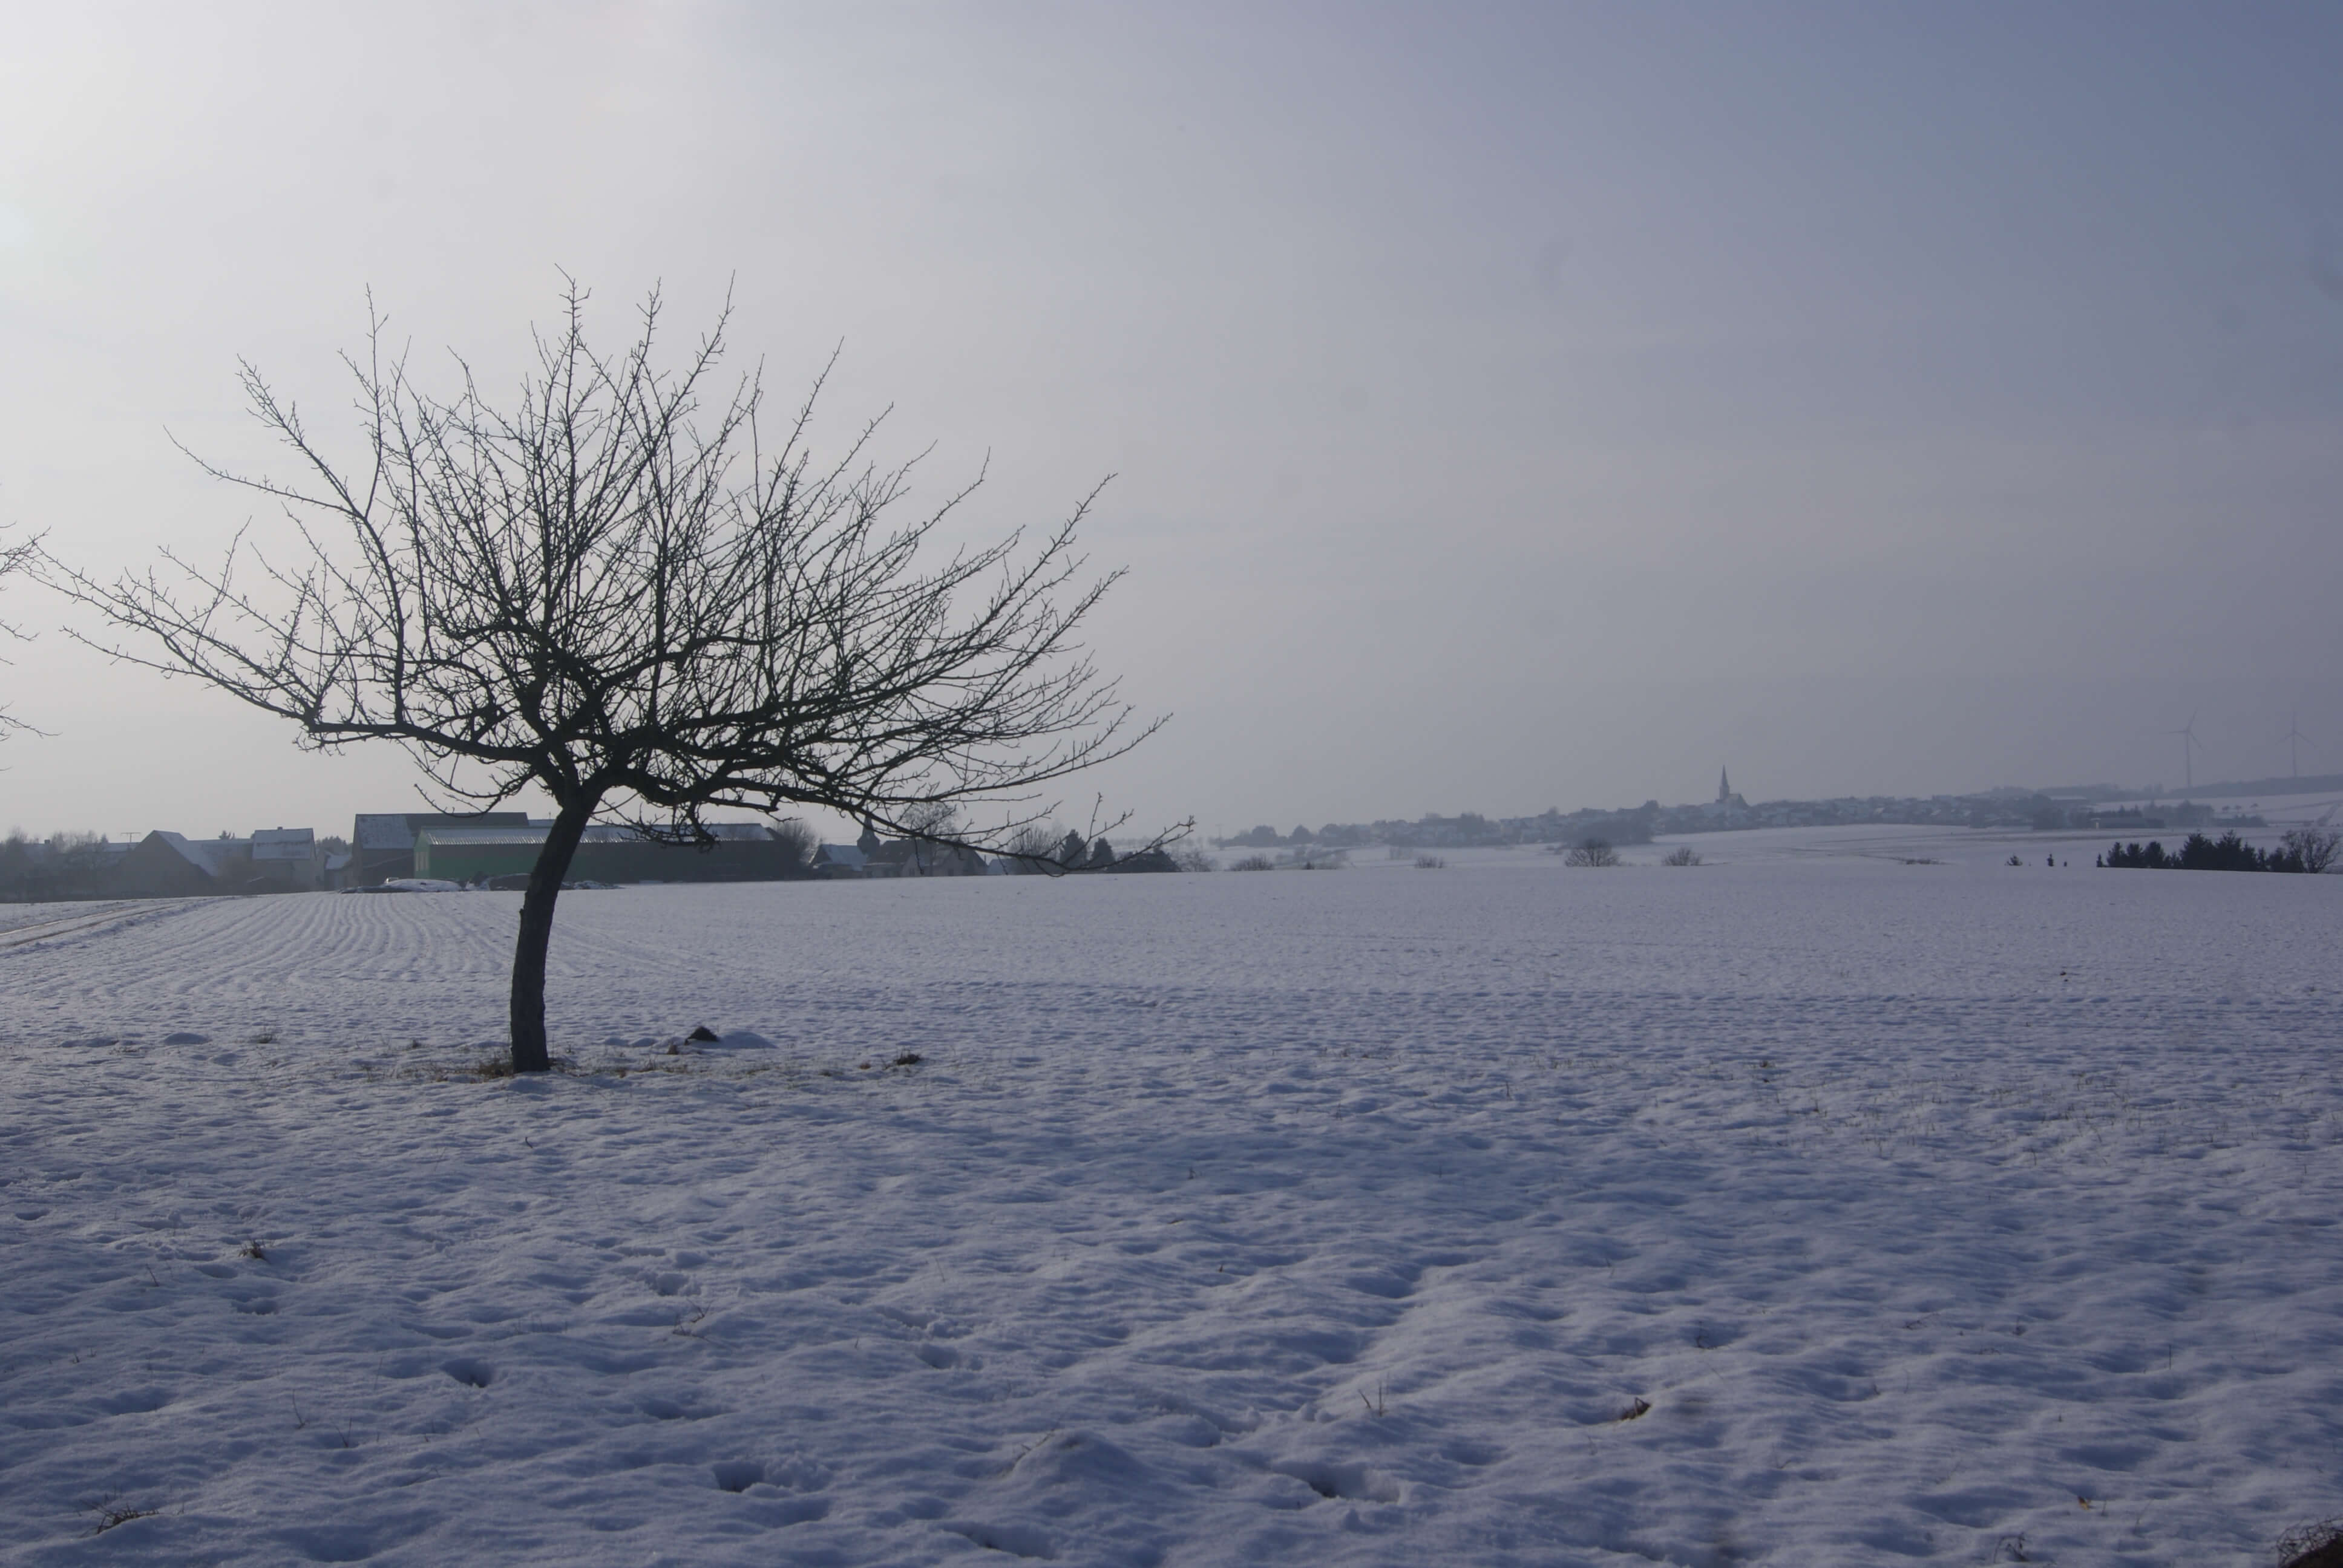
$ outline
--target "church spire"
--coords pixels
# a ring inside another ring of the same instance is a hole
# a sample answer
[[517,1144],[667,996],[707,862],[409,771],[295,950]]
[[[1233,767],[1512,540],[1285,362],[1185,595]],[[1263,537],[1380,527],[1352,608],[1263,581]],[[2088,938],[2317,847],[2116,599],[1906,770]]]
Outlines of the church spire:
[[1723,805],[1731,804],[1732,794],[1727,770],[1721,766],[1719,789],[1716,799],[1718,804]]

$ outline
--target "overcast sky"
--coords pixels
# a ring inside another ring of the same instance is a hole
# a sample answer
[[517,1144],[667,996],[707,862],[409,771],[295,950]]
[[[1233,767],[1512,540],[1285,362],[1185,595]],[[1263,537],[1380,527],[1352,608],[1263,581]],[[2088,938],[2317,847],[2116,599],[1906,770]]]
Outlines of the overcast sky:
[[[1212,6],[7,5],[0,71],[0,519],[92,570],[222,548],[252,501],[203,478],[169,438],[233,463],[264,458],[233,379],[244,355],[299,397],[322,433],[349,430],[333,356],[361,336],[367,288],[423,359],[449,346],[508,377],[569,270],[593,287],[613,336],[655,279],[691,324],[734,286],[737,346],[789,390],[844,344],[829,405],[837,430],[890,403],[898,450],[935,443],[933,487],[993,461],[969,528],[1050,521],[1111,471],[1091,557],[1129,568],[1092,639],[1131,700],[1172,723],[1096,784],[1149,822],[1194,814],[1207,829],[1706,798],[1722,762],[1754,798],[2182,779],[2179,726],[2195,715],[2197,779],[2282,773],[2297,711],[2305,771],[2343,768],[2343,10],[2335,6]],[[397,752],[297,755],[288,729],[193,685],[110,665],[58,634],[67,611],[19,584],[0,614],[42,634],[0,671],[0,703],[47,732],[0,748],[0,827],[213,833],[411,808],[413,770]]]

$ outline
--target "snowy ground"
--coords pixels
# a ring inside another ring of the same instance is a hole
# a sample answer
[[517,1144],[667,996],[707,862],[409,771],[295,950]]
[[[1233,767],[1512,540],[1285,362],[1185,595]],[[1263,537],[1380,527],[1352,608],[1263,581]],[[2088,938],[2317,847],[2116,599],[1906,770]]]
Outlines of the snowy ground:
[[[568,897],[555,946],[552,1021],[578,1071],[517,1084],[463,1074],[497,1036],[515,894],[416,895],[0,910],[0,1556],[12,1563],[781,1563],[1488,1564],[2265,1563],[2281,1530],[2343,1509],[2343,1095],[2338,1085],[2343,879],[2094,870],[1976,836],[1846,829],[1704,837],[1704,867],[1573,870],[1529,851],[1318,873],[630,890]],[[732,1038],[672,1057],[664,1042],[703,1021]]]

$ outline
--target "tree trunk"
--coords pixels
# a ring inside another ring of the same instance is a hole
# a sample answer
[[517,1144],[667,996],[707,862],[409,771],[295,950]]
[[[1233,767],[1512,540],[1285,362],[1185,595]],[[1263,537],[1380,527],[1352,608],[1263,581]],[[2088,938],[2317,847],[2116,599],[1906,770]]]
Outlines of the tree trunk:
[[509,1017],[512,1067],[517,1073],[548,1071],[550,1061],[544,1011],[546,964],[556,902],[576,849],[591,818],[596,801],[588,800],[563,806],[533,867],[522,906],[511,978]]

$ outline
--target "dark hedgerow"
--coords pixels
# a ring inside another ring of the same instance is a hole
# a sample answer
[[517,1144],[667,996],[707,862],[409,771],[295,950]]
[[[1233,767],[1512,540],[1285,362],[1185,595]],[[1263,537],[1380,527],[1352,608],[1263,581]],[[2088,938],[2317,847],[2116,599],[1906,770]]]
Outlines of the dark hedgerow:
[[2102,868],[2255,871],[2305,873],[2324,871],[2331,856],[2318,853],[2319,846],[2303,841],[2313,835],[2289,832],[2281,847],[2264,850],[2247,843],[2233,829],[2215,840],[2201,833],[2191,833],[2176,852],[2167,853],[2160,842],[2115,844],[2097,859]]

